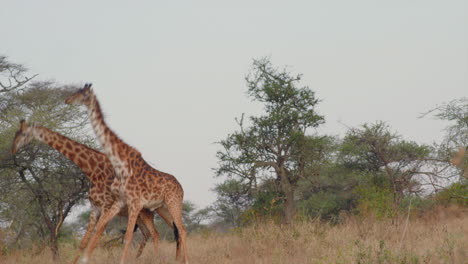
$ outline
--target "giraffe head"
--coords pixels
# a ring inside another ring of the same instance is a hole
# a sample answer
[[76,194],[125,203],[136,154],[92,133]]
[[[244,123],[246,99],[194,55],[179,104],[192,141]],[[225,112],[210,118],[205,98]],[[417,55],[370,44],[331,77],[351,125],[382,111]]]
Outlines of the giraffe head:
[[12,154],[14,154],[22,147],[30,142],[33,138],[33,129],[27,125],[25,120],[21,120],[19,130],[16,132],[15,137],[13,141],[12,148]]
[[65,101],[66,104],[88,105],[90,105],[92,100],[92,95],[93,93],[91,87],[92,84],[88,83],[83,87],[68,97]]

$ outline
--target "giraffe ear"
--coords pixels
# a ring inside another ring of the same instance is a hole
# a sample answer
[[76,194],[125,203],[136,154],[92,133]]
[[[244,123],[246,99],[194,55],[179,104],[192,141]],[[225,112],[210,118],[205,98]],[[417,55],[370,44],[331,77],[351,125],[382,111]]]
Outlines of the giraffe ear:
[[20,123],[20,128],[22,131],[26,130],[27,126],[26,121],[25,120],[21,120]]

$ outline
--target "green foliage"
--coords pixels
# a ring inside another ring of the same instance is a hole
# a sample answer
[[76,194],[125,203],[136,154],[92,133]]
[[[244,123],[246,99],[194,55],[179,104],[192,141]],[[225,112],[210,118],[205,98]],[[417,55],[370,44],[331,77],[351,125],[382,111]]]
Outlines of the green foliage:
[[445,128],[446,132],[446,135],[443,141],[439,146],[446,149],[457,149],[460,147],[468,147],[468,97],[462,97],[462,98],[453,100],[447,103],[445,103],[429,111],[422,116],[433,114],[435,118],[442,120],[448,121],[449,125]]
[[246,78],[248,89],[248,95],[257,102],[263,103],[265,114],[257,117],[252,116],[248,118],[249,126],[245,127],[243,115],[239,122],[240,130],[233,133],[220,143],[223,149],[217,152],[219,167],[215,170],[218,176],[226,176],[234,178],[255,192],[261,182],[267,179],[277,179],[282,197],[276,197],[283,200],[283,211],[286,221],[289,222],[295,214],[296,206],[294,199],[294,194],[298,181],[305,176],[306,163],[304,161],[305,149],[302,145],[306,142],[306,131],[316,127],[324,122],[323,117],[317,113],[315,109],[318,102],[313,91],[308,88],[300,86],[301,75],[293,75],[285,70],[279,70],[273,67],[268,58],[254,60],[252,70]]
[[[351,128],[342,141],[332,137],[306,136],[294,138],[296,144],[292,145],[290,168],[294,168],[290,174],[299,176],[294,184],[294,195],[298,208],[303,216],[334,220],[343,211],[352,211],[365,215],[374,215],[380,218],[392,217],[399,213],[406,213],[411,199],[411,210],[415,212],[426,210],[443,201],[466,205],[467,189],[462,178],[444,192],[439,192],[437,200],[422,198],[426,189],[422,184],[421,177],[444,177],[453,172],[444,169],[448,164],[448,160],[435,158],[435,148],[404,139],[398,133],[392,132],[388,124],[380,121],[355,128]],[[278,217],[278,210],[285,206],[286,194],[281,185],[281,177],[275,177],[276,167],[261,175],[263,166],[251,166],[237,167],[234,174],[245,168],[245,178],[238,177],[244,187],[254,191],[250,193],[251,206],[241,214],[243,223],[248,223],[263,217],[274,218]],[[241,133],[236,138],[241,143],[250,146],[256,146]],[[251,160],[253,152],[240,152],[248,155],[242,156],[242,161]],[[276,96],[275,89],[271,88],[261,96]],[[261,184],[256,181],[263,178]],[[242,147],[235,150],[240,151]]]
[[[444,138],[441,143],[436,144],[436,152],[433,156],[437,159],[451,165],[455,173],[450,173],[444,177],[453,184],[446,186],[435,185],[434,187],[438,192],[435,196],[437,201],[442,204],[447,203],[455,203],[466,206],[468,202],[467,184],[468,176],[468,155],[466,154],[468,149],[468,97],[463,97],[443,104],[427,112],[423,116],[431,114],[437,119],[447,121],[447,125],[445,129],[446,133]],[[434,182],[437,182],[437,177]]]
[[353,200],[345,194],[324,191],[312,194],[308,199],[300,202],[299,207],[303,215],[315,218],[315,217],[319,217],[323,219],[332,221],[336,220],[340,212],[344,210],[349,210],[349,208],[352,208],[352,204]]
[[248,88],[248,94],[258,102],[264,103],[266,115],[258,118],[252,116],[251,120],[255,123],[262,125],[267,130],[263,133],[271,133],[277,137],[283,137],[282,140],[295,140],[295,136],[301,136],[301,131],[313,127],[315,127],[323,123],[323,117],[316,113],[315,107],[318,102],[314,93],[307,87],[297,87],[301,79],[301,75],[293,75],[285,70],[281,71],[274,68],[268,58],[264,58],[259,60],[254,60],[253,64],[253,68],[250,74],[246,79]]
[[[349,130],[344,139],[339,155],[339,162],[349,169],[371,177],[368,183],[372,183],[376,188],[369,186],[370,192],[364,191],[364,201],[369,194],[373,194],[380,198],[380,203],[384,197],[392,197],[395,208],[407,193],[419,193],[423,191],[415,177],[419,174],[426,173],[423,168],[432,150],[430,146],[420,145],[415,142],[403,140],[400,135],[392,132],[387,124],[383,122],[377,122],[373,124],[365,124],[359,128],[353,128]],[[386,211],[381,205],[376,207]],[[384,213],[379,210],[378,214]],[[386,188],[386,191],[381,192]]]
[[75,241],[75,235],[73,225],[65,224],[61,227],[58,237],[58,241],[60,244],[65,243],[74,243]]
[[450,185],[449,187],[442,190],[434,195],[434,199],[440,204],[445,204],[443,205],[452,204],[456,204],[462,206],[468,207],[468,181],[463,181],[465,182],[457,182]]
[[326,160],[319,168],[314,175],[300,182],[298,190],[302,197],[299,203],[300,212],[305,216],[315,218],[319,217],[322,219],[336,221],[341,211],[350,211],[355,207],[357,196],[354,191],[355,187],[364,182],[361,175],[350,170],[341,165],[337,164],[331,160]]
[[193,202],[189,201],[184,201],[183,206],[183,217],[185,226],[188,232],[197,232],[205,228],[205,226],[202,222],[206,221],[210,215],[210,209],[208,208],[197,209],[197,208]]
[[[250,208],[250,214],[243,215],[243,223],[245,224],[250,223],[254,220],[263,219],[274,219],[279,220],[281,217],[283,208],[284,200],[280,198],[283,196],[279,190],[275,181],[270,180],[263,183],[257,191],[254,197],[254,200]],[[254,218],[251,216],[255,216]]]
[[352,169],[369,172],[376,172],[380,171],[382,167],[388,167],[391,162],[397,162],[397,169],[409,166],[414,162],[427,157],[431,150],[430,146],[420,145],[415,142],[402,140],[400,135],[390,131],[390,127],[385,123],[380,121],[372,124],[365,124],[358,128],[353,128],[349,130],[344,139],[342,147],[340,151],[340,158],[344,165]]
[[240,226],[242,221],[241,217],[243,213],[248,207],[251,203],[253,198],[252,198],[248,187],[240,181],[235,179],[229,179],[215,186],[214,190],[217,195],[217,199],[210,209],[214,214],[218,218],[227,225],[231,227],[235,227]]
[[[86,129],[83,125],[86,120],[85,112],[64,104],[63,100],[74,88],[70,86],[60,86],[50,82],[26,82],[31,78],[23,77],[25,70],[23,66],[5,63],[0,56],[0,81],[2,85],[0,91],[0,190],[3,194],[0,198],[0,220],[10,223],[9,230],[17,235],[16,240],[9,246],[31,246],[32,242],[48,244],[56,254],[58,249],[57,240],[59,236],[59,231],[72,208],[81,202],[89,188],[89,184],[87,179],[80,169],[55,150],[44,144],[32,143],[24,147],[15,155],[11,154],[12,139],[21,119],[39,123],[63,134],[77,139],[81,141],[91,142],[90,138],[85,136]],[[6,65],[11,68],[1,68]]]
[[379,218],[392,217],[395,215],[395,208],[393,205],[393,196],[389,188],[380,188],[376,186],[368,186],[366,187],[357,187],[356,191],[359,196],[357,203],[357,208],[358,213],[364,216],[369,215],[374,215]]

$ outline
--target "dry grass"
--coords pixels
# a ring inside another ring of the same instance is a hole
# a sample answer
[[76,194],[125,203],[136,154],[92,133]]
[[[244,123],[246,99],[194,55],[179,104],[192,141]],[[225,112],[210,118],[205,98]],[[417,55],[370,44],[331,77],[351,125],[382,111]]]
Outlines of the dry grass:
[[[363,219],[352,217],[345,220],[341,224],[333,226],[315,221],[299,223],[289,227],[277,225],[272,223],[260,224],[223,234],[210,232],[191,235],[188,242],[189,250],[189,258],[191,263],[237,263],[241,264],[254,263],[361,263],[468,263],[468,214],[467,209],[457,209],[440,211],[429,216],[410,219],[408,226],[405,233],[405,218],[398,225],[389,220],[377,221],[371,218]],[[128,263],[174,263],[175,244],[162,241],[159,247],[159,252],[156,256],[148,244],[141,258],[136,260],[132,258]],[[49,251],[44,251],[41,255],[33,256],[26,252],[18,252],[5,257],[0,257],[0,263],[24,263],[45,264],[51,263]],[[100,249],[96,250],[91,263],[117,263],[120,255],[120,247],[110,250]],[[58,263],[69,263],[74,250],[70,248],[62,248],[62,260]]]

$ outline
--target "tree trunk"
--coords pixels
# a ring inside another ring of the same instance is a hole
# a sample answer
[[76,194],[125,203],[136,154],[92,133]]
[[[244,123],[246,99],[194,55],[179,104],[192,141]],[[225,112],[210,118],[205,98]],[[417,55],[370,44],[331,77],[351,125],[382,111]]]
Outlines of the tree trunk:
[[285,192],[286,200],[285,198],[284,209],[284,223],[289,225],[290,224],[292,223],[296,215],[296,203],[294,200],[294,191],[292,189],[287,192]]
[[59,259],[59,255],[58,240],[57,238],[58,234],[55,234],[53,231],[50,235],[50,244],[49,246],[52,252],[52,256],[54,261],[56,261]]
[[292,223],[296,215],[296,203],[294,199],[294,188],[292,184],[290,182],[286,171],[283,167],[279,167],[280,180],[281,184],[281,188],[285,196],[285,199],[283,211],[284,217],[283,222],[288,225]]

